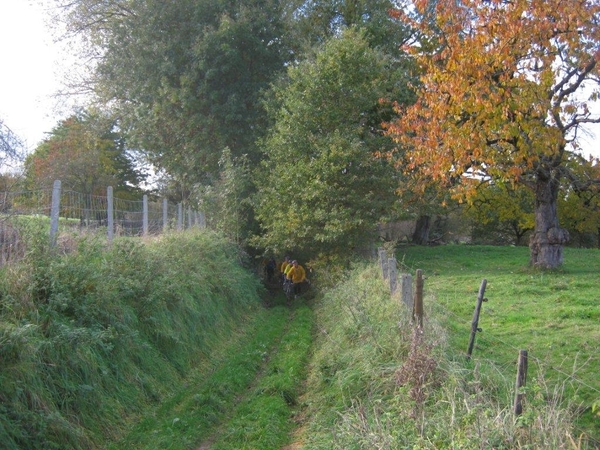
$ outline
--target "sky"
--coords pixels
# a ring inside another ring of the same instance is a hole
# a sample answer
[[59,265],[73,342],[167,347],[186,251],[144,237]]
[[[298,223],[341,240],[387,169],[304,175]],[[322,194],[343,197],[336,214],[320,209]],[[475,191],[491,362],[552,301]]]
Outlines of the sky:
[[55,111],[56,101],[51,97],[60,87],[60,72],[64,66],[62,56],[58,46],[53,44],[50,32],[46,25],[44,9],[34,0],[0,0],[0,53],[2,57],[2,65],[0,69],[0,117],[11,130],[22,139],[29,150],[34,149],[50,130],[65,116]]
[[[39,4],[39,0],[0,0],[0,54],[2,58],[2,65],[0,69],[0,117],[9,128],[24,141],[27,148],[32,151],[54,127],[62,119],[68,116],[69,110],[59,109],[53,96],[61,86],[61,73],[68,69],[64,63],[70,59],[53,41],[50,30],[45,22],[48,13]],[[592,154],[600,157],[600,126],[595,126],[595,134],[589,135],[582,134],[580,142],[585,156]],[[600,111],[600,103],[594,108]]]

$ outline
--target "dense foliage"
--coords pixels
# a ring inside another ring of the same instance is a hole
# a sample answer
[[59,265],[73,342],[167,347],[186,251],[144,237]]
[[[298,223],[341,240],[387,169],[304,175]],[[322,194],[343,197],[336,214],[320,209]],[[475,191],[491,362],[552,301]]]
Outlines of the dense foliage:
[[[505,216],[510,209],[520,217],[531,213],[529,205],[520,212],[510,206],[494,219],[494,211],[472,211],[478,230],[506,240],[506,225],[519,243],[533,235],[531,263],[550,268],[562,263],[562,249],[571,233],[581,245],[591,245],[591,221],[577,215],[577,203],[596,215],[597,162],[574,159],[581,125],[599,121],[588,106],[596,99],[596,2],[583,0],[570,5],[537,1],[464,1],[459,8],[455,1],[339,0],[184,0],[176,2],[115,0],[47,0],[57,6],[55,18],[84,45],[89,77],[75,88],[94,94],[90,99],[113,116],[130,149],[135,148],[153,163],[160,180],[156,186],[169,200],[211,208],[213,224],[245,246],[252,234],[260,252],[298,246],[298,241],[311,253],[329,253],[355,246],[380,218],[416,218],[413,242],[427,245],[434,222],[457,207],[464,193],[472,207],[477,185],[492,179],[503,189],[523,195],[523,186],[533,194],[534,226]],[[367,69],[343,59],[341,47],[356,32],[369,55],[354,55],[365,64],[378,60]],[[368,152],[386,157],[378,164],[365,160]],[[396,144],[380,134],[385,121]],[[397,165],[397,174],[386,174],[389,162]],[[369,96],[378,97],[374,106],[364,103]],[[394,189],[399,196],[396,202],[389,201]],[[313,117],[313,124],[303,122],[302,116]],[[257,203],[249,202],[258,187]],[[309,79],[311,69],[320,83]],[[308,102],[302,106],[304,87]],[[398,101],[397,112],[388,106]]]
[[88,48],[95,56],[93,89],[103,104],[107,104],[120,119],[133,147],[144,149],[154,164],[187,188],[196,181],[209,182],[217,170],[217,164],[223,149],[227,146],[235,157],[247,153],[251,158],[256,156],[255,140],[265,129],[265,114],[259,104],[260,93],[283,70],[287,55],[279,0],[231,1],[207,0],[185,0],[174,2],[151,1],[146,2],[79,0],[74,2],[57,0],[69,29],[87,38]]
[[393,145],[383,134],[379,124],[391,113],[384,100],[390,96],[410,98],[409,89],[400,80],[403,72],[391,56],[371,47],[362,32],[350,29],[326,43],[313,60],[305,61],[288,70],[289,81],[273,88],[275,98],[271,105],[275,124],[264,141],[265,161],[257,180],[257,216],[263,230],[259,241],[261,245],[279,251],[307,249],[317,252],[349,252],[372,233],[378,220],[393,214],[395,180],[392,165],[375,157],[375,153]]

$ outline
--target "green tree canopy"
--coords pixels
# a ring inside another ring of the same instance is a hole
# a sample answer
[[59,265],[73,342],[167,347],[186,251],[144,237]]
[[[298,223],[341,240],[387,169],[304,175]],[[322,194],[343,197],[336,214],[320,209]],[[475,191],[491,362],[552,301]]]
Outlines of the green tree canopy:
[[531,191],[523,186],[515,186],[509,183],[495,182],[490,183],[486,181],[481,183],[471,203],[466,206],[465,215],[473,221],[475,232],[479,231],[494,243],[521,245],[523,237],[534,228],[534,196]]
[[290,32],[293,37],[292,42],[296,50],[305,51],[316,44],[321,44],[330,38],[339,35],[343,29],[351,27],[362,28],[365,32],[365,37],[372,47],[384,48],[388,52],[398,54],[400,46],[408,35],[404,26],[389,14],[390,8],[399,7],[399,1],[391,0],[290,0],[288,4]]
[[266,158],[257,180],[258,193],[256,199],[257,218],[265,232],[256,242],[274,251],[301,249],[316,252],[349,252],[373,231],[378,220],[390,213],[394,203],[394,189],[397,184],[391,165],[374,156],[387,149],[393,144],[382,132],[380,125],[383,119],[389,119],[391,110],[385,98],[409,96],[402,83],[403,72],[398,69],[393,58],[369,45],[363,32],[349,28],[339,36],[329,40],[313,60],[303,62],[288,70],[289,82],[275,86],[270,110],[275,122],[263,144]]
[[210,181],[218,171],[218,162],[223,148],[228,147],[234,157],[244,154],[256,159],[255,141],[265,129],[265,114],[259,103],[260,94],[284,67],[287,55],[284,44],[279,0],[224,1],[216,0],[143,1],[58,0],[71,31],[83,34],[97,60],[91,82],[102,104],[110,105],[128,134],[130,144],[147,152],[154,164],[188,186],[198,181]]
[[[600,248],[600,180],[600,161],[596,158],[585,159],[578,155],[571,155],[567,163],[570,168],[570,173],[574,174],[569,182],[565,182],[558,199],[559,211],[561,223],[568,229],[571,235],[575,238],[573,243],[580,246],[589,246],[594,245]],[[597,238],[593,242],[592,237]]]

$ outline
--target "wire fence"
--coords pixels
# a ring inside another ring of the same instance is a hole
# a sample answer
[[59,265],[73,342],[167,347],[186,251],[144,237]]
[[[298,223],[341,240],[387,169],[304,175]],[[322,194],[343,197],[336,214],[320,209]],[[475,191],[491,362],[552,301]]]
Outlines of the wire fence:
[[[566,358],[562,363],[568,365],[569,369],[550,363],[544,355],[540,356],[533,352],[528,352],[528,358],[544,373],[548,375],[555,375],[556,384],[571,385],[574,391],[582,390],[600,399],[600,386],[580,376],[580,372],[587,366],[600,367],[600,356],[597,352],[587,356],[585,360],[579,361],[579,355],[572,355],[572,358]],[[423,317],[419,318],[417,304],[423,300],[418,298],[418,289],[413,289],[412,275],[397,273],[396,261],[394,257],[387,258],[386,250],[379,248],[378,260],[384,281],[389,286],[392,296],[402,302],[415,324],[423,326]],[[477,354],[477,360],[487,362],[490,367],[495,367],[507,380],[519,375],[515,372],[518,353],[524,351],[512,343],[494,333],[488,329],[483,334],[481,328],[476,328],[478,346],[482,349],[488,348],[506,354],[514,353],[515,357],[514,362],[504,366],[495,359],[487,358],[485,353]],[[442,321],[450,320],[459,326],[464,323],[465,339],[468,334],[467,330],[472,331],[473,321],[470,316],[461,316],[439,302],[432,302],[429,306],[430,313]],[[600,436],[592,436],[576,425],[572,427],[581,436],[585,436],[586,443],[592,448],[600,448]],[[465,361],[471,356],[465,351]]]
[[139,200],[124,199],[113,196],[112,187],[108,187],[106,196],[84,194],[69,190],[62,190],[60,181],[56,181],[52,189],[0,192],[0,266],[11,260],[17,260],[24,255],[23,229],[34,225],[47,227],[51,244],[55,245],[58,237],[64,232],[89,232],[104,233],[109,241],[116,236],[139,237],[149,235],[157,235],[170,230],[182,230],[196,226],[205,227],[206,221],[203,213],[194,210],[182,203],[176,204],[169,203],[167,199],[151,200],[146,194]]

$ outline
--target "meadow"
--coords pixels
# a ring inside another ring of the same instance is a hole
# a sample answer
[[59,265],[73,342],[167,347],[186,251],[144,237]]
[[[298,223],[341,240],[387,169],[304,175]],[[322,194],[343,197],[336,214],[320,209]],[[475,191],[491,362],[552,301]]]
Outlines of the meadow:
[[[425,321],[422,330],[417,329],[410,313],[396,298],[392,300],[378,264],[358,265],[351,270],[346,280],[324,294],[314,306],[317,326],[305,401],[307,410],[301,449],[387,449],[408,448],[431,449],[600,449],[598,359],[600,339],[598,271],[600,267],[598,250],[566,249],[564,268],[553,272],[541,272],[528,267],[528,248],[450,245],[432,247],[400,246],[395,251],[399,271],[414,274],[418,268],[424,272]],[[521,349],[527,349],[529,358],[527,382],[520,392],[523,396],[523,413],[517,417],[513,412],[517,358]],[[466,359],[473,315],[482,279],[488,281],[472,358]]]
[[582,428],[600,438],[600,418],[597,413],[600,402],[600,379],[597,374],[600,364],[600,252],[596,249],[565,248],[564,265],[558,270],[549,272],[532,269],[528,265],[529,251],[527,247],[462,246],[449,245],[436,247],[406,247],[398,249],[397,258],[406,270],[422,269],[425,275],[426,297],[432,311],[446,329],[453,349],[466,352],[478,292],[483,278],[487,281],[485,296],[487,300],[482,307],[479,324],[482,331],[477,333],[474,351],[474,361],[484,360],[491,363],[508,376],[516,376],[516,360],[521,349],[527,350],[529,362],[529,379],[543,381],[561,392],[561,396],[568,400],[581,416],[578,422]]
[[399,249],[397,257],[405,269],[422,269],[425,273],[427,298],[437,317],[443,318],[442,325],[447,328],[454,348],[466,350],[473,313],[480,284],[484,278],[487,282],[485,296],[488,301],[483,304],[479,325],[483,330],[476,335],[475,357],[495,361],[499,366],[513,367],[520,348],[527,350],[530,358],[533,378],[542,374],[548,381],[564,384],[566,391],[576,399],[581,399],[583,409],[590,410],[594,402],[600,401],[600,384],[598,376],[600,359],[600,251],[595,249],[582,249],[566,248],[563,268],[548,273],[528,267],[528,247],[456,246],[432,247],[408,247]]

